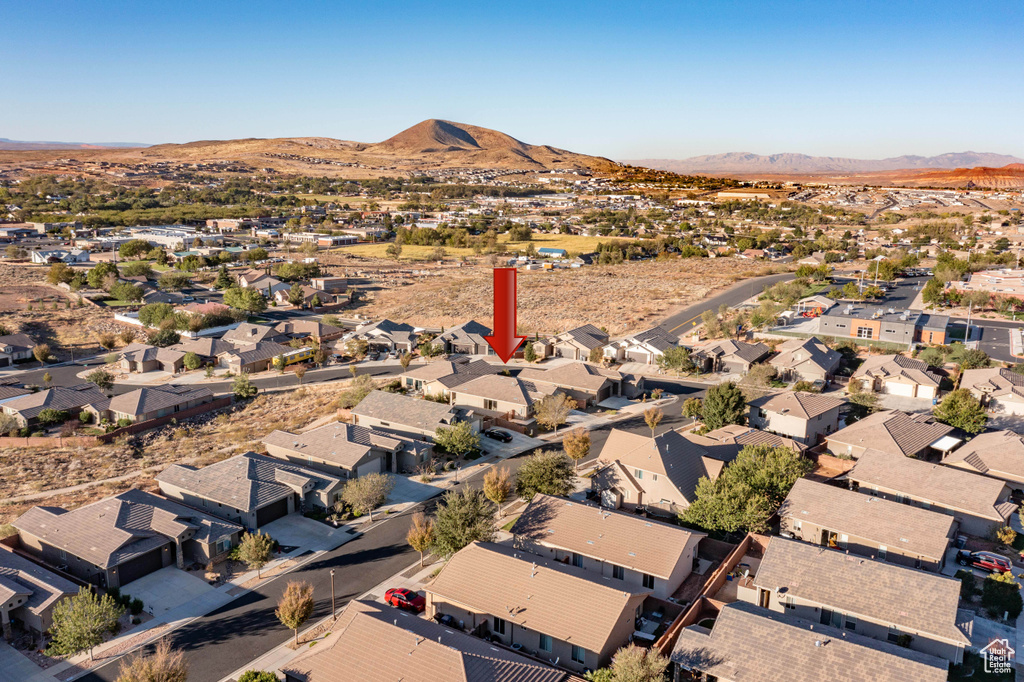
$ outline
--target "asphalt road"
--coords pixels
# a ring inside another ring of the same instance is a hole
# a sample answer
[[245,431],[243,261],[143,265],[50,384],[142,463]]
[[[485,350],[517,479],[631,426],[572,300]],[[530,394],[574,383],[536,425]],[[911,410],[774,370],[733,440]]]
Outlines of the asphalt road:
[[794,278],[792,272],[762,277],[751,278],[738,283],[721,293],[691,306],[661,322],[659,326],[665,329],[673,335],[680,335],[686,333],[699,323],[702,313],[707,310],[717,311],[722,304],[732,307],[759,293],[767,286]]

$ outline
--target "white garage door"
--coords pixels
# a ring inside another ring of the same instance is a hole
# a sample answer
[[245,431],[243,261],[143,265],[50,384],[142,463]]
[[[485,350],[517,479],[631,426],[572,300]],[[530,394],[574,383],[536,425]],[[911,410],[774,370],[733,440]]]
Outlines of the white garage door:
[[993,399],[989,403],[989,408],[994,411],[1009,414],[1019,415],[1024,414],[1024,404],[1020,403],[1005,401],[1001,401]]
[[936,389],[934,387],[926,386],[919,386],[918,388],[917,397],[922,398],[931,399],[935,398]]
[[357,477],[361,477],[373,473],[380,473],[382,470],[382,459],[379,458],[372,461],[365,463],[357,468]]
[[886,391],[884,392],[894,395],[909,397],[914,397],[914,385],[895,382],[887,382],[885,385]]

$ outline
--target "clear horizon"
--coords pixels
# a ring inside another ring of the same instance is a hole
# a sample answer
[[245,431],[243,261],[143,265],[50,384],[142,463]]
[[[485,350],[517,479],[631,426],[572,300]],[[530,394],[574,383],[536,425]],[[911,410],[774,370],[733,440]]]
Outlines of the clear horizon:
[[499,130],[524,141],[617,159],[676,158],[732,152],[789,153],[864,159],[970,151],[1023,156],[1024,46],[1010,38],[1024,28],[1024,5],[992,1],[982,10],[948,2],[863,3],[838,11],[819,3],[646,3],[629,13],[612,4],[527,3],[493,7],[454,1],[442,7],[392,1],[369,4],[294,3],[282,8],[266,2],[181,8],[180,4],[99,2],[70,5],[42,2],[8,6],[0,57],[14,67],[5,74],[5,106],[0,109],[0,137],[22,140],[161,143],[216,139],[317,136],[371,142],[381,141],[424,119],[441,118]]

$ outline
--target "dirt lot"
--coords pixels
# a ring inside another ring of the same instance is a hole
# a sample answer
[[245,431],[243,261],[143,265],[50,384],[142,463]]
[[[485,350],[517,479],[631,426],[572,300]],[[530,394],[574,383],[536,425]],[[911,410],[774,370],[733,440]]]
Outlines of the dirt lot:
[[[541,271],[519,271],[518,322],[522,333],[552,333],[589,323],[607,329],[612,335],[652,325],[674,310],[700,299],[713,290],[744,278],[767,273],[767,268],[734,259],[688,259],[684,260],[630,262],[612,266],[592,266],[569,270]],[[492,316],[492,275],[489,266],[446,270],[446,277],[372,293],[372,299],[358,311],[372,318],[387,318],[423,326],[452,326],[472,318],[488,325]]]
[[[0,441],[0,499],[57,489],[115,477],[149,467],[179,463],[203,466],[249,450],[261,450],[260,439],[274,429],[295,430],[333,411],[333,401],[344,386],[335,383],[330,386],[311,386],[292,391],[260,395],[247,405],[237,407],[234,412],[197,417],[176,425],[141,434],[136,438],[90,448],[8,448]],[[126,481],[24,503],[0,504],[0,525],[8,523],[30,507],[39,504],[76,507],[129,488],[152,486],[152,476],[145,475]]]

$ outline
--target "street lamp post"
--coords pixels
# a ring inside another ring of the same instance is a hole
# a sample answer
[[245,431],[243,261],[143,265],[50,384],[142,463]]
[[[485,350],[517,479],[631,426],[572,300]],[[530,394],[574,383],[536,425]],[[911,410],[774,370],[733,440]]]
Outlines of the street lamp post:
[[336,617],[336,608],[335,575],[335,569],[332,568],[330,571],[331,583],[331,590],[332,612],[332,619]]

